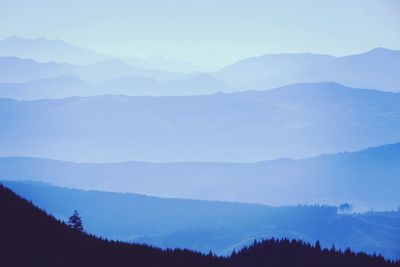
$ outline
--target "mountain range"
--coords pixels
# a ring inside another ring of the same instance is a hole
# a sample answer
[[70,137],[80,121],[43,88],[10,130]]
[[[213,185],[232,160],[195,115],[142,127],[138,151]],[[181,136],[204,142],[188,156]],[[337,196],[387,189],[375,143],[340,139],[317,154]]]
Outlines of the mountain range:
[[250,162],[284,157],[301,158],[327,153],[334,153],[359,150],[368,147],[397,142],[400,138],[400,94],[380,91],[349,88],[333,83],[319,83],[317,84],[298,84],[265,91],[248,91],[237,93],[196,96],[136,97],[109,95],[89,97],[75,97],[55,100],[17,101],[9,99],[0,99],[0,118],[2,122],[2,129],[0,133],[0,156],[29,156],[74,161],[105,162],[126,161],[138,159],[146,161],[205,161]]
[[159,56],[141,57],[133,57],[109,55],[76,46],[62,40],[43,38],[39,38],[33,39],[17,37],[14,36],[0,41],[0,56],[5,57],[17,57],[27,59],[32,59],[39,62],[49,62],[53,61],[59,63],[65,63],[83,65],[91,64],[106,60],[117,59],[126,63],[133,67],[143,69],[158,69],[166,71],[185,73],[191,73],[204,70],[207,70],[207,68],[195,65],[189,62],[179,59]]
[[[400,92],[400,77],[400,51],[378,48],[359,54],[340,57],[307,53],[297,54],[268,54],[257,57],[251,57],[235,62],[216,71],[205,70],[179,60],[156,58],[142,59],[105,55],[77,47],[60,40],[36,39],[28,39],[13,37],[0,42],[0,97],[8,97],[25,100],[38,99],[42,97],[51,98],[105,94],[144,95],[189,95],[206,94],[220,92],[233,92],[249,90],[264,90],[296,83],[336,82],[350,87],[371,88],[387,91]],[[86,82],[97,84],[107,84],[102,86],[88,86],[83,83],[74,88],[66,88],[60,76],[73,76]],[[24,99],[21,91],[29,91],[29,84],[20,84],[33,81],[42,85],[33,90]],[[65,89],[61,95],[56,89],[61,87]],[[111,84],[117,84],[121,87],[107,87]],[[47,79],[52,79],[53,83],[47,83]],[[166,83],[159,81],[172,80]]]
[[[145,261],[152,266],[161,266],[155,258],[163,257],[167,266],[193,266],[193,260],[200,266],[246,266],[294,264],[296,257],[309,267],[308,255],[312,255],[315,266],[355,266],[375,263],[382,266],[389,264],[380,257],[352,253],[347,247],[370,253],[382,253],[386,258],[397,259],[399,254],[400,223],[400,51],[378,48],[363,53],[339,57],[309,53],[291,54],[268,54],[244,59],[214,70],[174,58],[159,56],[141,58],[107,55],[58,40],[11,37],[0,41],[0,182],[59,220],[53,219],[0,184],[1,211],[7,220],[0,220],[0,266],[7,266],[21,258],[20,264],[71,266],[67,254],[85,259],[83,265],[111,266],[110,259],[118,266],[125,266],[128,260],[141,265]],[[74,232],[63,223],[75,209],[80,209],[88,234]],[[300,241],[275,240],[251,242],[269,237],[298,239],[317,244],[313,246]],[[355,212],[340,213],[339,205],[353,207]],[[322,248],[333,244],[345,252]],[[210,250],[224,256],[202,255]],[[130,245],[119,241],[144,243],[148,245]],[[92,256],[99,253],[106,256],[94,261]],[[44,253],[53,254],[41,263]],[[294,257],[279,257],[283,251]],[[14,256],[23,249],[24,257]],[[92,235],[118,241],[102,240]],[[81,253],[88,248],[89,256]],[[199,252],[171,248],[193,249]]]

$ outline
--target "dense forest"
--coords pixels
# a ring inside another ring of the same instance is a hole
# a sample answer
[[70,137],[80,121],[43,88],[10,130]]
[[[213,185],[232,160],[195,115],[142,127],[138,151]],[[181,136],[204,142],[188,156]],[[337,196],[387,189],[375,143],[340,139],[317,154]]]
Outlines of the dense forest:
[[393,262],[387,261],[381,256],[373,256],[362,253],[353,253],[350,249],[343,251],[338,251],[334,248],[328,249],[321,248],[318,242],[312,245],[300,241],[284,239],[279,240],[274,239],[257,242],[227,257],[217,257],[211,253],[207,255],[187,250],[164,250],[144,245],[123,243],[106,240],[74,230],[70,227],[54,218],[27,201],[18,196],[10,190],[0,184],[0,266],[105,266],[202,266],[240,267],[257,266],[350,266],[400,266],[400,262]]

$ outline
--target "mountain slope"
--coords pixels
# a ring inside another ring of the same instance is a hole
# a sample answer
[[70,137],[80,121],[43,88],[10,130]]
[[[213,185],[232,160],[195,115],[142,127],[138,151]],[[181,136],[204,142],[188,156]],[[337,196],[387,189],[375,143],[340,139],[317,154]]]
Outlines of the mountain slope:
[[159,80],[144,76],[126,76],[110,80],[100,84],[91,84],[73,76],[62,76],[51,78],[35,80],[21,83],[0,83],[0,98],[9,98],[17,100],[37,100],[47,98],[53,99],[77,96],[93,96],[106,94],[115,95],[138,96],[169,96],[192,95],[201,95],[213,93],[221,91],[227,91],[230,89],[224,84],[212,77],[204,74],[192,75],[184,78],[169,80]]
[[62,224],[0,185],[0,210],[4,219],[0,220],[0,266],[7,266],[80,266],[130,266],[138,264],[143,266],[221,266],[218,259],[204,256],[188,251],[172,251],[164,252],[159,249],[138,245],[131,245],[115,242],[109,242],[75,232],[64,224]]
[[[52,213],[58,213],[58,218],[65,219],[71,214],[74,208],[78,208],[82,216],[85,228],[90,232],[109,237],[112,232],[127,236],[126,240],[135,236],[135,240],[147,241],[136,237],[141,234],[151,238],[153,244],[165,246],[179,236],[179,242],[175,242],[175,246],[200,248],[192,244],[203,244],[203,251],[207,249],[214,249],[225,242],[231,245],[237,243],[235,247],[239,249],[244,245],[250,243],[256,238],[265,238],[270,236],[279,237],[305,238],[313,243],[318,238],[322,238],[321,246],[329,246],[333,243],[338,247],[344,248],[353,244],[355,249],[381,253],[390,258],[396,258],[396,237],[399,233],[394,230],[396,222],[400,219],[396,213],[382,214],[378,213],[352,216],[348,215],[336,215],[335,209],[327,207],[291,207],[273,208],[257,205],[195,201],[191,200],[161,199],[129,194],[112,194],[104,192],[87,192],[53,187],[47,185],[20,183],[5,183],[21,195],[45,208]],[[0,197],[3,201],[0,205],[3,214],[7,215],[7,203],[14,214],[21,216],[18,204],[10,204],[0,191]],[[30,215],[22,223],[34,225],[34,216]],[[27,235],[25,240],[45,240]],[[45,227],[50,229],[45,237],[52,236],[51,227]],[[19,227],[21,222],[17,224],[3,228]],[[275,257],[271,255],[266,260],[272,261]],[[10,224],[13,218],[9,215],[10,221],[5,222]],[[270,247],[276,249],[283,244]],[[288,246],[286,253],[292,253]],[[238,254],[250,252],[245,250]],[[270,245],[275,242],[264,242]],[[230,260],[236,260],[234,255]],[[263,246],[262,242],[256,246]],[[142,250],[147,250],[142,246]]]
[[383,90],[400,92],[400,51],[392,50],[381,48],[377,48],[361,54],[342,57],[336,57],[325,55],[320,55],[307,53],[301,54],[288,54],[266,55],[245,59],[228,66],[214,73],[215,77],[232,86],[243,87],[251,89],[267,89],[294,83],[307,82],[326,82],[328,81],[340,83],[344,85],[354,87],[375,88]]
[[0,57],[0,83],[16,83],[25,82],[38,79],[46,79],[61,76],[70,76],[74,74],[73,68],[74,69],[73,65],[65,64],[60,64],[52,62],[40,63],[30,59],[22,59],[14,57]]
[[0,99],[0,118],[2,122],[2,129],[0,133],[0,156],[9,156],[20,155],[76,161],[123,161],[137,159],[148,161],[255,161],[285,157],[301,158],[326,153],[357,150],[367,147],[398,142],[400,138],[400,94],[350,88],[332,83],[321,83],[317,84],[298,84],[267,91],[248,91],[240,93],[206,95],[202,96],[148,97],[103,96],[87,97],[74,97],[65,99],[30,101],[13,101],[9,99]]
[[158,163],[133,162],[98,164],[65,162],[41,159],[27,158],[0,158],[0,178],[4,180],[22,180],[43,181],[62,186],[86,189],[95,189],[109,191],[133,192],[159,196],[262,203],[269,205],[322,204],[338,205],[343,202],[351,202],[357,210],[380,209],[395,209],[400,204],[399,195],[400,182],[398,178],[400,174],[400,144],[394,144],[351,153],[343,153],[299,160],[284,159],[255,163],[208,163],[204,162]]
[[96,88],[96,94],[120,94],[130,96],[174,96],[197,95],[211,94],[216,92],[229,91],[228,86],[211,76],[204,74],[199,74],[195,75],[192,75],[179,79],[160,81],[138,76],[128,76],[106,82]]
[[16,37],[11,37],[0,41],[0,56],[17,57],[35,60],[41,62],[47,62],[52,61],[60,63],[83,64],[89,64],[108,59],[110,57],[93,51],[75,46],[60,40],[52,40],[44,38],[32,39]]
[[0,57],[0,83],[20,83],[43,79],[55,78],[61,76],[74,76],[87,82],[100,83],[110,80],[126,76],[137,75],[153,78],[159,80],[177,79],[181,77],[181,75],[176,73],[166,71],[135,68],[119,60],[106,60],[87,65],[79,65],[63,63],[47,62],[42,63],[29,59],[25,59],[14,57]]
[[45,38],[41,38],[33,39],[17,37],[10,37],[0,41],[0,56],[5,57],[18,57],[28,59],[32,59],[39,62],[48,62],[52,61],[60,63],[66,63],[83,65],[88,64],[92,64],[101,61],[113,59],[119,59],[129,64],[130,66],[141,69],[158,69],[168,71],[183,73],[191,73],[207,69],[203,67],[194,65],[189,62],[180,59],[155,56],[141,58],[135,57],[126,57],[109,55],[98,53],[94,51],[73,45],[61,40],[53,40]]
[[52,98],[62,98],[74,96],[87,96],[92,94],[96,91],[92,89],[96,86],[85,82],[80,79],[73,76],[60,76],[52,78],[35,80],[22,83],[0,83],[0,96],[3,98],[10,98],[18,100],[30,100]]

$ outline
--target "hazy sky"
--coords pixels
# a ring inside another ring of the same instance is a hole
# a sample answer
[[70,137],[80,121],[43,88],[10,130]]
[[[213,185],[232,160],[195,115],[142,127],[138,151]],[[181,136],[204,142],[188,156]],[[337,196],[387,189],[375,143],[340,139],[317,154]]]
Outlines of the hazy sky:
[[221,65],[246,57],[267,53],[310,52],[342,55],[361,52],[380,46],[396,49],[400,49],[400,1],[392,0],[336,0],[328,1],[306,0],[301,1],[233,0],[141,0],[67,0],[63,1],[53,0],[0,0],[0,39],[11,36],[56,38],[65,40],[74,44],[102,52],[112,54],[138,56],[161,55],[178,57],[203,65]]

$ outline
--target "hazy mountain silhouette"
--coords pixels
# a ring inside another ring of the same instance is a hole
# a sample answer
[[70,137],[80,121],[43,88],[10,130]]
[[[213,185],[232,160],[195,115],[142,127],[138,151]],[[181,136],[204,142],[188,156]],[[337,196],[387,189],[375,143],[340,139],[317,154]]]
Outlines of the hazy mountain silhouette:
[[0,57],[0,83],[18,83],[41,79],[54,78],[60,76],[74,76],[88,82],[100,83],[125,76],[136,75],[144,76],[161,80],[176,79],[181,77],[181,75],[176,73],[158,70],[142,69],[135,68],[122,61],[113,59],[94,63],[89,65],[76,65],[64,63],[63,64],[52,62],[39,63],[39,62],[29,59],[23,59],[15,57]]
[[195,75],[191,75],[183,78],[171,80],[159,81],[141,76],[130,76],[112,80],[104,83],[96,89],[96,93],[111,94],[119,94],[135,96],[167,96],[201,95],[214,93],[220,91],[227,91],[229,90],[228,86],[209,75],[205,74],[197,74]]
[[157,69],[176,72],[186,74],[210,71],[211,68],[197,65],[182,59],[172,57],[158,56],[151,56],[142,58],[128,57],[118,57],[130,65],[138,68],[151,69]]
[[240,93],[207,95],[203,96],[149,97],[101,96],[83,98],[76,97],[56,100],[24,101],[15,101],[8,99],[0,99],[0,116],[3,126],[0,136],[0,156],[9,156],[20,155],[76,161],[123,161],[137,159],[148,161],[255,161],[285,157],[306,157],[327,153],[358,150],[366,147],[398,142],[400,138],[400,94],[369,90],[349,88],[333,83],[321,83],[317,84],[299,84],[266,91],[248,91]]
[[232,86],[236,86],[240,88],[257,89],[267,89],[294,83],[307,82],[325,82],[329,81],[343,84],[347,86],[369,88],[374,88],[396,92],[400,91],[400,51],[386,49],[384,48],[377,48],[361,54],[339,57],[306,53],[300,54],[269,54],[258,57],[248,58],[237,62],[214,73],[215,77]]
[[16,57],[28,59],[32,59],[39,62],[48,62],[52,61],[60,63],[80,64],[84,65],[91,64],[101,61],[113,59],[119,59],[129,64],[130,66],[141,69],[158,69],[168,71],[186,73],[190,73],[207,70],[208,69],[180,59],[157,56],[145,57],[141,58],[137,57],[126,57],[110,55],[100,53],[73,45],[61,40],[42,38],[33,39],[17,37],[10,37],[0,41],[0,57]]
[[74,96],[89,96],[95,94],[95,84],[90,84],[80,79],[73,76],[59,76],[57,77],[44,79],[34,80],[28,82],[18,83],[4,83],[0,84],[0,96],[3,98],[10,98],[20,100],[33,100],[49,98],[62,98]]
[[52,62],[40,63],[30,59],[22,59],[14,57],[0,57],[0,83],[14,83],[25,82],[37,79],[44,79],[53,78],[59,76],[66,76],[74,74],[72,65],[64,64],[60,64]]
[[[361,54],[339,57],[307,53],[297,54],[270,54],[244,59],[209,74],[230,86],[218,88],[218,91],[207,87],[206,92],[213,92],[220,91],[227,92],[254,89],[269,89],[290,84],[304,82],[335,82],[354,87],[372,88],[400,92],[400,76],[398,70],[400,66],[400,51],[377,48]],[[0,42],[0,58],[0,71],[0,82],[22,82],[65,75],[74,75],[90,81],[100,82],[125,76],[137,75],[155,78],[180,78],[173,72],[192,73],[199,71],[207,71],[207,69],[179,59],[153,56],[146,58],[132,58],[101,54],[69,44],[60,40],[50,40],[45,38],[33,39],[11,37]],[[61,66],[56,65],[46,66],[36,65],[31,69],[32,62],[27,61],[17,62],[8,57],[17,57],[35,60],[44,63],[51,62],[94,65],[87,68],[79,68],[67,65]],[[197,89],[192,93],[197,94]],[[193,94],[188,90],[187,94]]]
[[400,156],[400,144],[394,144],[351,153],[343,153],[299,160],[284,159],[254,163],[208,163],[204,162],[158,163],[133,162],[96,164],[90,163],[77,163],[31,158],[0,158],[0,178],[4,180],[22,180],[43,181],[62,186],[86,189],[94,189],[108,191],[134,192],[159,196],[262,203],[269,205],[325,204],[337,205],[343,202],[351,202],[357,210],[367,210],[371,208],[383,210],[394,209],[399,206],[400,170],[399,160]]
[[89,64],[108,59],[111,57],[109,56],[91,51],[91,50],[78,47],[61,40],[53,40],[45,38],[41,38],[33,39],[17,37],[10,37],[0,41],[0,56],[7,57],[17,57],[35,60],[41,62],[47,62],[52,61],[60,63],[83,64]]
[[138,75],[162,80],[166,80],[180,78],[181,75],[173,72],[165,71],[154,69],[141,69],[133,67],[129,65],[121,60],[111,59],[80,67],[77,71],[77,76],[84,78],[90,81],[102,82],[122,77],[133,75]]
[[277,238],[294,238],[313,243],[320,239],[322,247],[331,247],[333,243],[336,248],[344,249],[349,246],[357,251],[365,251],[369,253],[378,253],[393,259],[398,257],[400,249],[397,242],[400,237],[398,226],[400,222],[400,214],[397,212],[373,213],[346,215],[337,214],[336,208],[332,207],[303,206],[283,207],[276,208],[259,205],[219,202],[200,201],[183,199],[166,199],[134,194],[111,193],[94,191],[83,191],[56,187],[44,184],[16,182],[2,182],[10,189],[61,220],[66,221],[76,208],[82,217],[86,231],[103,237],[128,241],[145,242],[159,247],[172,248],[180,247],[193,249],[207,253],[210,250],[217,253],[227,255],[232,253],[233,249],[239,250],[252,243],[254,239]]
[[[45,98],[63,98],[75,96],[93,96],[107,94],[134,96],[161,96],[198,95],[208,94],[220,91],[229,90],[226,85],[211,76],[204,74],[198,74],[171,80],[159,80],[143,76],[126,76],[107,81],[100,84],[96,84],[88,83],[80,79],[73,76],[62,76],[51,78],[35,80],[21,83],[0,83],[0,98],[10,98],[18,100],[37,100]],[[96,79],[93,75],[91,81]]]

